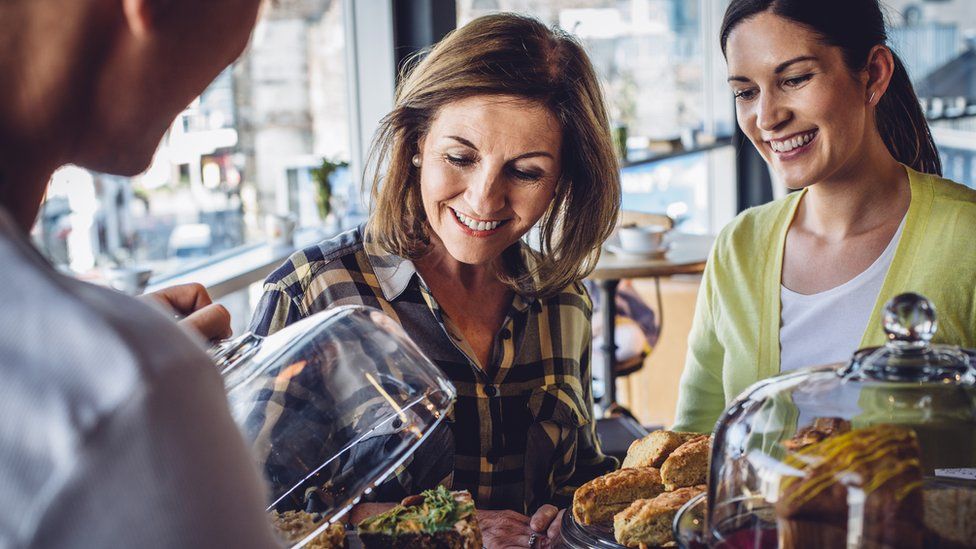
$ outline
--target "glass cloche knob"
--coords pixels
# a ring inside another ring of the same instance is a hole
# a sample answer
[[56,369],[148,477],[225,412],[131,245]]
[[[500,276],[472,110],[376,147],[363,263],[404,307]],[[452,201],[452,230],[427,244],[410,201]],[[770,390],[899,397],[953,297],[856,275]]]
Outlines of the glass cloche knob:
[[902,349],[922,349],[928,346],[937,329],[937,321],[935,309],[929,300],[919,294],[911,293],[905,293],[892,298],[885,306],[883,320],[883,326],[889,340],[889,345]]

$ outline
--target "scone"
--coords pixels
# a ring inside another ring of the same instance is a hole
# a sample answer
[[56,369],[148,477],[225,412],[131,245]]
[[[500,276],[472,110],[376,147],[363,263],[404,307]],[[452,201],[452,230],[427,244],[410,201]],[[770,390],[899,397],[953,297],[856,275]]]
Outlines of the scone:
[[707,479],[710,453],[710,438],[704,434],[686,442],[676,449],[664,462],[660,470],[662,481],[667,492],[683,487],[694,486],[705,483]]
[[[320,525],[320,519],[318,515],[301,511],[289,511],[281,513],[271,510],[270,514],[272,523],[280,538],[290,544],[299,542]],[[342,549],[347,546],[344,526],[340,523],[334,523],[303,547],[311,549]]]
[[706,490],[705,484],[697,486],[681,488],[672,492],[664,492],[651,499],[641,499],[634,502],[628,507],[614,516],[614,532],[617,542],[628,547],[658,546],[673,541],[672,526],[677,511],[692,498]]
[[651,433],[644,437],[633,442],[628,450],[622,466],[623,468],[640,467],[653,467],[660,468],[668,456],[681,445],[690,440],[703,435],[696,433],[690,433],[659,430]]
[[648,467],[622,469],[597,478],[581,486],[574,494],[573,513],[577,522],[584,525],[609,524],[613,521],[613,515],[629,506],[633,501],[643,498],[652,498],[664,490],[658,469]]

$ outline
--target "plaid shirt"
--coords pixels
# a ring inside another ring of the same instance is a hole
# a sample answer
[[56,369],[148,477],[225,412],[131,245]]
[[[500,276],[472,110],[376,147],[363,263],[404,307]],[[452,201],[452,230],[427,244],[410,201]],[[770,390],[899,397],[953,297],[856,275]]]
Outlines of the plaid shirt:
[[[316,312],[341,305],[363,305],[380,309],[399,323],[420,348],[454,384],[459,396],[448,422],[448,436],[432,436],[404,467],[376,492],[385,499],[403,497],[443,483],[455,489],[468,489],[481,509],[510,509],[528,513],[547,503],[567,507],[577,486],[616,467],[616,459],[603,455],[594,430],[590,361],[592,304],[581,284],[575,284],[550,298],[536,299],[516,294],[494,342],[490,362],[484,369],[478,367],[474,352],[455,325],[438,304],[410,261],[384,251],[378,244],[364,240],[362,226],[298,252],[266,279],[263,296],[250,326],[256,334],[265,335]],[[521,243],[506,254],[519,269],[534,258],[528,248]],[[300,383],[300,376],[289,383]]]

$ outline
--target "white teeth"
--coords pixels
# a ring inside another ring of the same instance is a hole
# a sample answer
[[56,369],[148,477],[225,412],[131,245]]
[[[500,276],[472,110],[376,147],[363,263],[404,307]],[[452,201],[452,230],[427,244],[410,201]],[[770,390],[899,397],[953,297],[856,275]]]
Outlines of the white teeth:
[[799,136],[783,141],[769,141],[770,147],[776,152],[785,153],[793,150],[810,142],[816,133],[812,132],[804,135]]
[[453,212],[458,220],[463,224],[469,228],[476,231],[483,231],[492,230],[498,227],[503,221],[477,221],[462,214],[452,209]]

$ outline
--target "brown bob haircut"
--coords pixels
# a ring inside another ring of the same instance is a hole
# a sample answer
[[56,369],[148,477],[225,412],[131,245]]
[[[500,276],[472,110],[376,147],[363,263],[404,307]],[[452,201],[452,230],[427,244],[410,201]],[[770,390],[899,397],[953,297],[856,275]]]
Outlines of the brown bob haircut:
[[534,18],[512,14],[495,14],[481,17],[450,33],[404,74],[397,91],[395,109],[380,122],[369,159],[375,170],[371,195],[374,209],[367,224],[367,234],[389,252],[411,259],[423,256],[429,243],[428,225],[421,197],[419,170],[410,163],[441,107],[464,98],[481,95],[512,96],[546,106],[560,124],[562,131],[562,166],[553,201],[540,220],[541,254],[534,268],[518,277],[501,274],[504,282],[517,291],[543,297],[555,294],[585,276],[594,268],[603,242],[614,229],[620,202],[619,170],[611,140],[608,119],[597,77],[582,46],[566,32],[549,28]]

